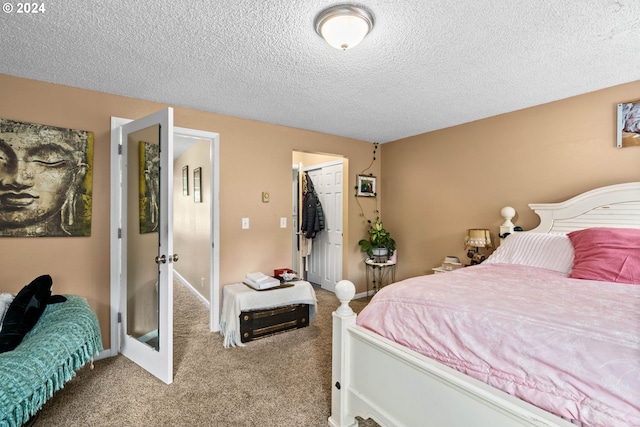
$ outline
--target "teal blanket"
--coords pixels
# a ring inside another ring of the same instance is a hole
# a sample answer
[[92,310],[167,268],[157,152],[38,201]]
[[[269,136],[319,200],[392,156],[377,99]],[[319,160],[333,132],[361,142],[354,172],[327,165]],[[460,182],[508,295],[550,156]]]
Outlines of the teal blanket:
[[62,388],[66,382],[75,376],[75,371],[90,361],[92,357],[103,349],[99,325],[96,316],[84,298],[66,294],[68,301],[61,303],[48,305],[38,322],[15,350],[0,354],[0,427],[17,427],[28,421],[56,391]]

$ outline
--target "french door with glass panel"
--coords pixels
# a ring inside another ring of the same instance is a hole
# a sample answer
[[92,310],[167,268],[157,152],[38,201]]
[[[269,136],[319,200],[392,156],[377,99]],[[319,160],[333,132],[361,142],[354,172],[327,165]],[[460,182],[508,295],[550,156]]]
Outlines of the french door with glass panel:
[[169,108],[121,126],[121,133],[120,232],[120,274],[120,352],[167,384],[173,381],[173,263],[179,258],[173,253],[172,230],[173,153],[173,110]]

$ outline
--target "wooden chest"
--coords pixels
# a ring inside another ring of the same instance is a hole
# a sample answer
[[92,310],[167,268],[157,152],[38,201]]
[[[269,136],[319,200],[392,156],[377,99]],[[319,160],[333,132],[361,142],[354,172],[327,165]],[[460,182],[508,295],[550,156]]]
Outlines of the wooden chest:
[[242,311],[240,315],[240,334],[242,343],[247,342],[270,335],[292,329],[296,329],[308,326],[309,322],[309,304],[295,304],[276,308],[246,311]]

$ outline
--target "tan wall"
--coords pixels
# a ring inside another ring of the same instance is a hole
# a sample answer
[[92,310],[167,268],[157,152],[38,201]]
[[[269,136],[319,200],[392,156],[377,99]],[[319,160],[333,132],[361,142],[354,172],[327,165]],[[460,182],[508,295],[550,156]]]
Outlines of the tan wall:
[[514,222],[526,230],[538,225],[538,218],[528,207],[528,203],[559,202],[595,187],[631,181],[640,181],[640,147],[615,148],[615,128],[616,105],[621,102],[640,99],[640,81],[628,84],[405,139],[382,145],[382,172],[381,191],[385,225],[396,239],[398,250],[398,279],[431,272],[431,268],[439,266],[445,255],[455,255],[468,263],[462,243],[467,228],[490,228],[495,235],[501,222],[500,211],[503,206],[513,206],[518,212]]
[[[174,114],[176,126],[220,133],[220,281],[222,285],[238,281],[249,271],[268,271],[291,264],[291,228],[279,228],[279,218],[290,214],[292,204],[291,183],[292,151],[328,153],[348,158],[353,171],[365,169],[371,161],[372,143],[195,110],[175,107]],[[95,147],[92,236],[87,238],[0,238],[0,291],[15,293],[39,274],[52,274],[55,293],[71,293],[85,297],[97,313],[101,326],[105,348],[110,346],[109,319],[110,284],[109,259],[110,151],[110,116],[135,119],[165,108],[162,104],[19,78],[0,74],[0,117],[11,119],[91,131],[95,132]],[[362,226],[355,199],[350,198],[348,225],[354,231],[345,243],[348,258],[344,264],[345,277],[355,282],[361,292],[365,287],[362,260],[357,244]],[[250,230],[241,230],[241,217],[250,217]],[[271,203],[261,203],[261,191],[270,192]],[[355,176],[349,176],[349,188],[355,187]],[[379,173],[379,161],[372,172]]]

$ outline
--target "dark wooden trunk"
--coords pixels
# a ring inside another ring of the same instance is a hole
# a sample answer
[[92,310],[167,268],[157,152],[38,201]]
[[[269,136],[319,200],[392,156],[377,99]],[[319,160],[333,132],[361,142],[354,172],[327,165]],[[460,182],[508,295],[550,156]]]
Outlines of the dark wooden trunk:
[[309,304],[296,304],[276,308],[246,311],[241,312],[240,317],[240,324],[241,342],[245,343],[253,340],[288,330],[300,328],[308,326],[309,322]]

